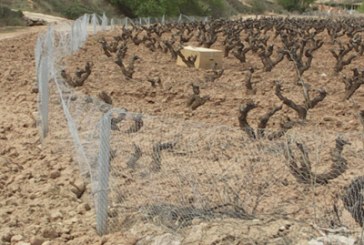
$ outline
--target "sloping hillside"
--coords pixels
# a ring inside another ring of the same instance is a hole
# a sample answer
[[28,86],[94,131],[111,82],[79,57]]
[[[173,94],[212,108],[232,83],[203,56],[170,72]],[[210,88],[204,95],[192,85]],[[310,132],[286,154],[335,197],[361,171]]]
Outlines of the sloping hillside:
[[101,13],[105,12],[110,16],[118,15],[118,11],[110,4],[105,0],[81,0],[77,1],[69,0],[4,0],[0,2],[0,5],[6,6],[15,9],[42,13],[65,17],[73,19],[78,17],[84,13],[91,13],[95,12],[97,13]]
[[[76,1],[70,0],[1,0],[0,5],[19,10],[37,12],[74,19],[85,13],[91,13],[95,12],[101,14],[104,12],[109,16],[121,16],[130,14],[130,9],[123,8],[123,4],[117,6],[110,3],[114,1],[106,0],[80,0]],[[224,16],[233,15],[241,13],[255,13],[259,14],[265,12],[263,11],[279,10],[278,5],[271,0],[223,0],[223,9],[218,8],[218,14]]]

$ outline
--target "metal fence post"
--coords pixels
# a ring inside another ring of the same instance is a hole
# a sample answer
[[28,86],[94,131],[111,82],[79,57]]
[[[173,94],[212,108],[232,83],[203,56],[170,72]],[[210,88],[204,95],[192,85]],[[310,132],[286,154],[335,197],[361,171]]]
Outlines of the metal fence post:
[[112,18],[110,22],[111,29],[114,29],[115,25],[116,25],[115,22],[114,18]]
[[44,56],[46,57],[41,57],[40,62],[38,73],[40,74],[38,76],[39,80],[38,80],[40,107],[40,112],[41,140],[43,141],[46,137],[48,133],[48,116],[49,104],[48,97],[49,99],[48,82],[49,78],[48,67],[48,56]]
[[102,29],[102,31],[105,31],[109,23],[108,19],[105,13],[103,13],[101,25]]
[[93,29],[93,34],[96,34],[97,31],[98,19],[97,15],[94,13],[92,16],[91,23],[92,21]]
[[97,177],[98,181],[96,189],[96,204],[95,202],[96,210],[96,228],[97,232],[100,236],[107,234],[108,205],[108,189],[109,175],[110,145],[111,121],[111,113],[106,113],[101,120],[100,136],[100,140],[98,160],[98,172]]

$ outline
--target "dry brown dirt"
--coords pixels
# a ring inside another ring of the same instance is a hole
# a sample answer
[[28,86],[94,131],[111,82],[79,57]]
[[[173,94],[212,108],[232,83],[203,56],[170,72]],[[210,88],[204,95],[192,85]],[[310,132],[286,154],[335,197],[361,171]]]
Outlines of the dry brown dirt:
[[[89,184],[83,180],[80,174],[69,139],[66,142],[68,131],[60,106],[52,115],[51,122],[59,122],[58,128],[51,130],[50,138],[41,146],[37,125],[37,99],[35,73],[34,49],[37,33],[18,36],[0,41],[0,58],[1,62],[0,75],[0,156],[0,244],[110,244],[283,244],[307,244],[310,239],[322,236],[325,232],[313,225],[284,217],[264,217],[248,221],[227,220],[223,222],[215,221],[203,221],[194,223],[179,234],[168,232],[160,226],[135,221],[132,226],[101,238],[95,233],[95,218]],[[291,82],[294,76],[293,65],[286,60],[275,68],[272,73],[265,73],[259,70],[261,63],[256,57],[248,56],[248,61],[259,69],[253,77],[257,91],[256,96],[246,95],[242,82],[243,78],[242,66],[232,56],[224,59],[225,73],[221,78],[210,84],[203,82],[204,71],[176,66],[168,55],[151,52],[144,47],[131,45],[128,54],[137,54],[142,57],[142,61],[136,65],[135,79],[127,81],[123,77],[118,67],[104,55],[97,41],[101,36],[112,37],[116,32],[91,37],[84,47],[74,56],[65,59],[67,70],[73,70],[77,67],[83,67],[86,61],[92,61],[94,65],[92,74],[83,87],[77,88],[78,92],[95,96],[102,90],[111,94],[115,107],[122,107],[132,111],[216,124],[238,127],[237,117],[239,105],[249,99],[259,102],[259,108],[250,117],[254,126],[259,116],[271,106],[280,103],[273,93],[273,80],[278,79],[283,81],[285,94],[298,101],[302,100],[300,88]],[[342,101],[344,87],[340,77],[332,72],[334,60],[329,52],[330,44],[325,44],[323,49],[316,53],[311,69],[304,75],[307,82],[318,88],[323,86],[328,92],[328,97],[314,109],[309,112],[308,121],[299,131],[306,132],[315,131],[318,127],[328,132],[360,132],[361,126],[357,118],[357,111],[364,103],[364,87],[360,88],[354,96],[356,104]],[[313,194],[320,196],[345,186],[363,170],[359,162],[352,162],[348,172],[326,187],[321,187]],[[201,95],[210,95],[212,99],[194,112],[185,108],[186,99],[191,93],[190,82],[201,81]],[[163,88],[152,89],[146,79],[150,72],[158,72],[162,79]],[[284,108],[272,122],[273,129],[284,116],[296,117],[289,108]],[[350,76],[350,68],[361,65],[364,60],[362,56],[343,71]],[[357,229],[349,214],[344,212],[344,218],[351,224],[350,228]],[[80,189],[86,192],[80,198],[76,197]],[[51,101],[55,106],[59,101]],[[57,137],[63,140],[57,142]],[[218,44],[215,48],[221,48]]]

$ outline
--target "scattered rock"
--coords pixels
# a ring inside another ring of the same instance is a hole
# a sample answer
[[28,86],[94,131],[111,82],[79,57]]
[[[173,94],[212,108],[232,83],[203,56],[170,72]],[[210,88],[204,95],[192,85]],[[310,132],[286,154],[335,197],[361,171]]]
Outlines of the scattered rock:
[[110,95],[104,91],[101,91],[98,95],[99,99],[100,99],[104,102],[109,105],[112,105],[113,103],[112,99]]
[[74,239],[74,236],[73,236],[69,234],[62,234],[62,236],[61,236],[64,241],[69,241]]
[[100,244],[101,245],[103,245],[107,243],[108,241],[109,240],[105,237],[102,237]]
[[58,211],[52,211],[50,214],[51,219],[54,220],[62,219],[63,217],[62,213],[61,212],[57,210]]
[[23,236],[21,235],[14,235],[13,237],[12,235],[10,242],[13,244],[19,242],[23,240]]
[[68,227],[63,227],[61,231],[62,235],[66,234],[70,234],[71,233],[71,229]]
[[75,217],[72,218],[64,221],[64,224],[68,225],[75,224],[79,223],[79,220]]
[[38,237],[34,237],[30,240],[30,244],[33,245],[42,245],[44,243],[44,239]]
[[332,117],[328,116],[324,116],[323,119],[323,121],[330,122],[330,121],[334,121],[336,120]]
[[29,26],[42,26],[47,25],[47,22],[45,20],[41,19],[31,18],[27,17],[23,17],[26,22],[26,25]]
[[328,244],[343,245],[354,245],[355,243],[355,239],[351,237],[346,237],[341,235],[329,234],[328,236],[316,238],[317,239],[313,239],[308,242],[309,245],[324,245]]
[[70,97],[71,101],[76,101],[78,97],[76,96],[78,95],[73,95]]
[[71,190],[76,196],[77,198],[81,198],[86,189],[86,187],[85,182],[81,179],[77,179],[76,181],[69,183],[72,185]]
[[153,238],[150,244],[153,245],[180,245],[181,243],[181,238],[173,235],[171,234],[166,234],[158,236],[157,236]]
[[33,87],[31,92],[37,94],[39,91],[38,87]]
[[12,230],[6,230],[1,237],[1,241],[4,242],[11,242],[11,237],[12,239],[13,233],[10,231]]
[[17,245],[30,245],[32,244],[27,242],[21,241],[14,244]]
[[53,170],[50,174],[50,177],[51,179],[55,179],[61,176],[61,175],[60,171],[56,170],[54,172]]
[[83,214],[91,209],[90,205],[87,203],[83,203],[79,205],[78,205],[77,209],[77,213],[79,214]]
[[323,78],[327,78],[327,74],[326,73],[322,73],[319,75]]
[[37,198],[37,194],[33,193],[32,192],[29,196],[30,201],[31,200],[35,200]]
[[[50,239],[54,239],[59,237],[60,236],[59,232],[58,232],[55,230],[51,228],[45,228],[42,233],[42,236],[45,238]],[[45,243],[41,244],[43,245]]]

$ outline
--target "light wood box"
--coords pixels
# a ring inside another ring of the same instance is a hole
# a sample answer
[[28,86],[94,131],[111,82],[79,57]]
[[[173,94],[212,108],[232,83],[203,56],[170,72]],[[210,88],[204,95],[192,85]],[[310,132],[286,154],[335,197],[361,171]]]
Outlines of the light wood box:
[[[222,69],[223,57],[223,53],[221,50],[211,49],[200,47],[185,46],[181,51],[181,52],[186,58],[186,60],[189,56],[193,56],[196,55],[197,57],[195,64],[195,68],[202,69],[211,69],[214,67],[215,63],[217,64],[216,68],[218,69]],[[186,66],[186,65],[178,55],[177,61],[177,65],[182,66]]]

